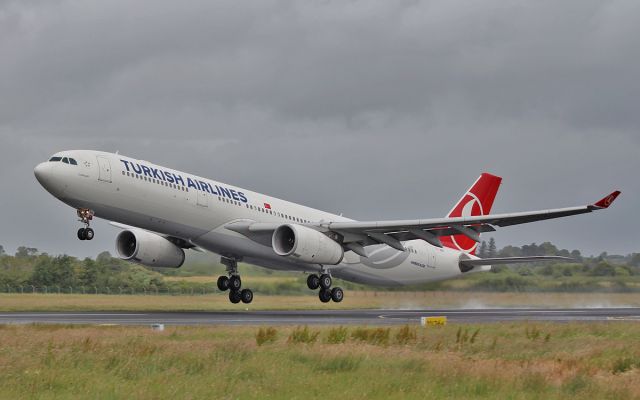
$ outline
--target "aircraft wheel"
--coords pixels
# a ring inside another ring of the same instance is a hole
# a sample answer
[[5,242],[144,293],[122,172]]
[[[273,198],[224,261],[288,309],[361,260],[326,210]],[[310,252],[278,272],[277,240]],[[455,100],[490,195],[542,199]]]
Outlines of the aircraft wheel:
[[243,289],[240,293],[242,303],[248,304],[252,302],[253,298],[253,294],[251,290],[249,289]]
[[331,298],[334,302],[338,303],[342,301],[344,297],[344,293],[342,289],[340,287],[336,287],[331,290]]
[[229,289],[229,278],[225,276],[220,276],[217,281],[217,286],[220,291],[225,291]]
[[229,299],[231,303],[236,304],[240,302],[241,300],[241,296],[240,292],[234,290],[230,290],[229,293]]
[[307,281],[307,285],[310,290],[315,290],[319,288],[320,286],[320,279],[317,275],[313,274],[312,274],[308,276]]
[[319,298],[321,302],[326,303],[330,301],[331,299],[331,290],[325,289],[321,289],[319,292]]
[[328,289],[331,287],[332,283],[332,279],[330,275],[326,274],[322,274],[320,277],[320,287],[323,289]]
[[86,240],[92,240],[94,237],[94,230],[91,228],[86,228],[84,232],[84,236]]
[[237,275],[233,275],[229,277],[228,281],[229,285],[227,286],[233,291],[238,291],[239,293],[241,286],[241,281],[240,276]]
[[85,228],[80,228],[77,232],[77,236],[79,240],[86,240],[85,233]]

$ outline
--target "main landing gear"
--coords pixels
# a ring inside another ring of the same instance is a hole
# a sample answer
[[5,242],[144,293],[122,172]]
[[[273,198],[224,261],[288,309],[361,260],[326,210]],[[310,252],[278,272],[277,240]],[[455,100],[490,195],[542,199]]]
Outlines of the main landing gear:
[[253,292],[249,289],[241,289],[241,279],[237,271],[237,260],[224,257],[222,257],[221,262],[227,266],[227,271],[229,276],[220,276],[217,281],[217,286],[221,291],[225,291],[229,290],[229,299],[231,303],[236,304],[242,302],[245,304],[251,303],[253,299]]
[[332,283],[332,279],[330,275],[326,273],[322,273],[320,276],[313,274],[309,275],[307,279],[307,285],[309,289],[314,290],[320,288],[319,293],[319,298],[321,302],[326,303],[332,300],[337,303],[341,302],[344,298],[344,294],[343,290],[339,287],[331,288]]
[[90,221],[93,219],[94,213],[92,210],[82,208],[77,210],[77,215],[79,219],[85,226],[84,228],[80,228],[77,233],[78,240],[92,240],[94,237],[94,232],[92,228],[90,228]]

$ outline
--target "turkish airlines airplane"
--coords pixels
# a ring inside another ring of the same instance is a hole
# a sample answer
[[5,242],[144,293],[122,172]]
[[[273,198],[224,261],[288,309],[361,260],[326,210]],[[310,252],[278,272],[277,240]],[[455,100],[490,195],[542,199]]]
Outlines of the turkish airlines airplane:
[[492,265],[534,261],[566,259],[562,257],[519,257],[482,259],[474,255],[481,233],[495,231],[495,228],[585,213],[608,208],[620,193],[616,191],[592,205],[539,211],[502,214],[489,214],[502,179],[487,173],[482,174],[444,218],[382,221],[357,221],[194,175],[116,154],[89,150],[73,150],[58,153],[34,168],[36,178],[49,193],[75,209],[80,220],[85,225],[76,232],[79,240],[91,240],[95,235],[89,224],[95,215],[124,230],[116,237],[116,251],[121,258],[150,267],[179,268],[185,261],[185,249],[206,250],[219,254],[228,274],[217,279],[219,290],[228,290],[231,303],[250,303],[253,298],[252,290],[242,287],[236,264],[241,261],[272,269],[307,272],[309,289],[318,290],[321,302],[342,301],[344,294],[341,288],[332,286],[332,276],[353,282],[384,286],[417,284],[453,278],[465,274],[490,270]]

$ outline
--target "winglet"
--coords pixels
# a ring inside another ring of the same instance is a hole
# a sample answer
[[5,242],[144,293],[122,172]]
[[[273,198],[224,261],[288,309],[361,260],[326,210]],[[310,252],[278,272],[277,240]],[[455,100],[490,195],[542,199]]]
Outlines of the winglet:
[[601,209],[605,209],[609,207],[613,202],[620,194],[622,192],[618,191],[615,191],[610,194],[592,205],[596,208]]

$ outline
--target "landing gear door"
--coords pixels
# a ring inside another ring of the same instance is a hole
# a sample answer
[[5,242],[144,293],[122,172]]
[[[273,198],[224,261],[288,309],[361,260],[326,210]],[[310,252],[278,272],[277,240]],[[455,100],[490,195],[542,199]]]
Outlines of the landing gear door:
[[427,266],[430,268],[435,268],[436,264],[436,249],[429,247],[427,253]]
[[112,179],[111,167],[108,158],[101,156],[97,156],[98,165],[99,169],[99,175],[98,180],[111,183]]

